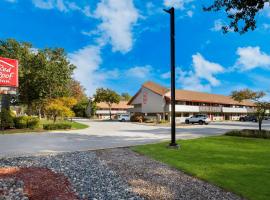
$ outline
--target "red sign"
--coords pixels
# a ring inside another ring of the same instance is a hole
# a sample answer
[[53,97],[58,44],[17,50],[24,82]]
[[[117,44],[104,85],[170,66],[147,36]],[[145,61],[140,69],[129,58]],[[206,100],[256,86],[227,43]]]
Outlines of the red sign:
[[143,104],[147,104],[148,97],[148,93],[145,91],[143,94]]
[[0,57],[0,88],[1,86],[12,87],[18,87],[18,60],[11,59],[7,58],[4,58]]

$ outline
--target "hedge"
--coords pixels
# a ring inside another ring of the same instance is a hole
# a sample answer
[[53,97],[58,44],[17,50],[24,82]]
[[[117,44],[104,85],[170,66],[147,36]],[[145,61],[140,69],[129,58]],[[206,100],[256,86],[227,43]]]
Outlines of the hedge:
[[259,138],[270,139],[270,131],[266,130],[258,131],[260,130],[243,129],[245,130],[235,130],[225,133],[225,135],[230,136],[246,137],[253,138]]
[[14,122],[15,128],[20,129],[28,128],[33,129],[38,128],[40,123],[40,122],[39,118],[35,117],[27,116],[19,116],[21,117],[16,117],[14,118]]
[[67,129],[71,129],[72,125],[71,124],[63,123],[53,123],[51,124],[45,124],[43,125],[43,129],[48,130],[56,130]]

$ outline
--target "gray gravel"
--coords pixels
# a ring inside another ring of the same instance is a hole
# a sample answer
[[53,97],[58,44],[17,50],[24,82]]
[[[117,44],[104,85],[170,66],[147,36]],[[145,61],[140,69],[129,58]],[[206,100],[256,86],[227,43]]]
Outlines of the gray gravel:
[[133,187],[133,191],[145,198],[154,200],[159,199],[169,200],[167,199],[202,200],[239,200],[241,198],[232,193],[223,190],[211,184],[188,175],[182,172],[169,167],[166,165],[143,156],[136,153],[127,148],[119,148],[117,149],[110,149],[97,151],[98,157],[106,162],[110,167],[124,178]]
[[43,167],[48,168],[57,173],[62,173],[68,178],[76,193],[81,199],[98,199],[102,200],[117,199],[131,199],[136,200],[143,199],[139,197],[139,196],[132,192],[132,188],[121,178],[118,175],[108,168],[105,162],[99,160],[96,156],[95,152],[91,152],[83,152],[67,153],[56,155],[50,155],[34,157],[24,157],[4,159],[0,159],[0,167],[10,167],[14,166],[25,167]]
[[9,178],[10,179],[0,179],[0,200],[28,200],[28,197],[25,196],[23,192],[23,183],[24,182],[13,179]]

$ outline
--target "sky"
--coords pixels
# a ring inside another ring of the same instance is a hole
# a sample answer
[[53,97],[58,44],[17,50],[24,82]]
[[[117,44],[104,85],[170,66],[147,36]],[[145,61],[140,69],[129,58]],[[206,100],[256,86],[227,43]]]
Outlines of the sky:
[[169,15],[162,10],[175,6],[176,26],[176,88],[229,95],[231,91],[246,88],[268,92],[270,84],[270,6],[266,5],[264,9],[257,16],[257,29],[242,35],[231,31],[224,35],[221,29],[222,25],[228,22],[224,12],[202,12],[202,6],[211,4],[214,0],[157,0],[153,1],[147,0],[0,0],[0,17],[1,21],[0,32],[0,39],[14,38],[19,41],[31,42],[34,48],[57,47],[64,48],[71,63],[77,66],[73,77],[81,82],[89,96],[93,95],[97,87],[105,87],[113,89],[120,93],[127,92],[134,95],[145,81],[151,80],[167,87],[170,87],[170,64]]

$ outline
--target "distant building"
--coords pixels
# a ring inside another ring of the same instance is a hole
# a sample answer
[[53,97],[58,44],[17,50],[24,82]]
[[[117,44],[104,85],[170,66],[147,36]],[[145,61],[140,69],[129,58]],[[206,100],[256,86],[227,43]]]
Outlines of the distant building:
[[[111,112],[112,116],[112,118],[116,118],[118,114],[124,114],[128,113],[128,109],[130,109],[134,107],[130,105],[128,105],[128,101],[120,101],[120,103],[118,104],[112,104]],[[100,119],[109,119],[110,117],[109,111],[109,107],[107,103],[103,102],[99,103],[97,103],[97,105],[96,116]]]
[[[255,105],[250,101],[237,102],[228,96],[185,90],[176,90],[176,120],[178,123],[186,121],[185,119],[195,114],[202,113],[207,114],[211,120],[215,121],[224,120],[239,120],[240,116],[243,116],[254,111]],[[144,83],[138,92],[131,99],[128,104],[134,107],[128,110],[132,113],[143,113],[150,117],[154,117],[159,114],[165,119],[170,119],[171,104],[170,103],[170,91],[169,89],[150,81]]]

